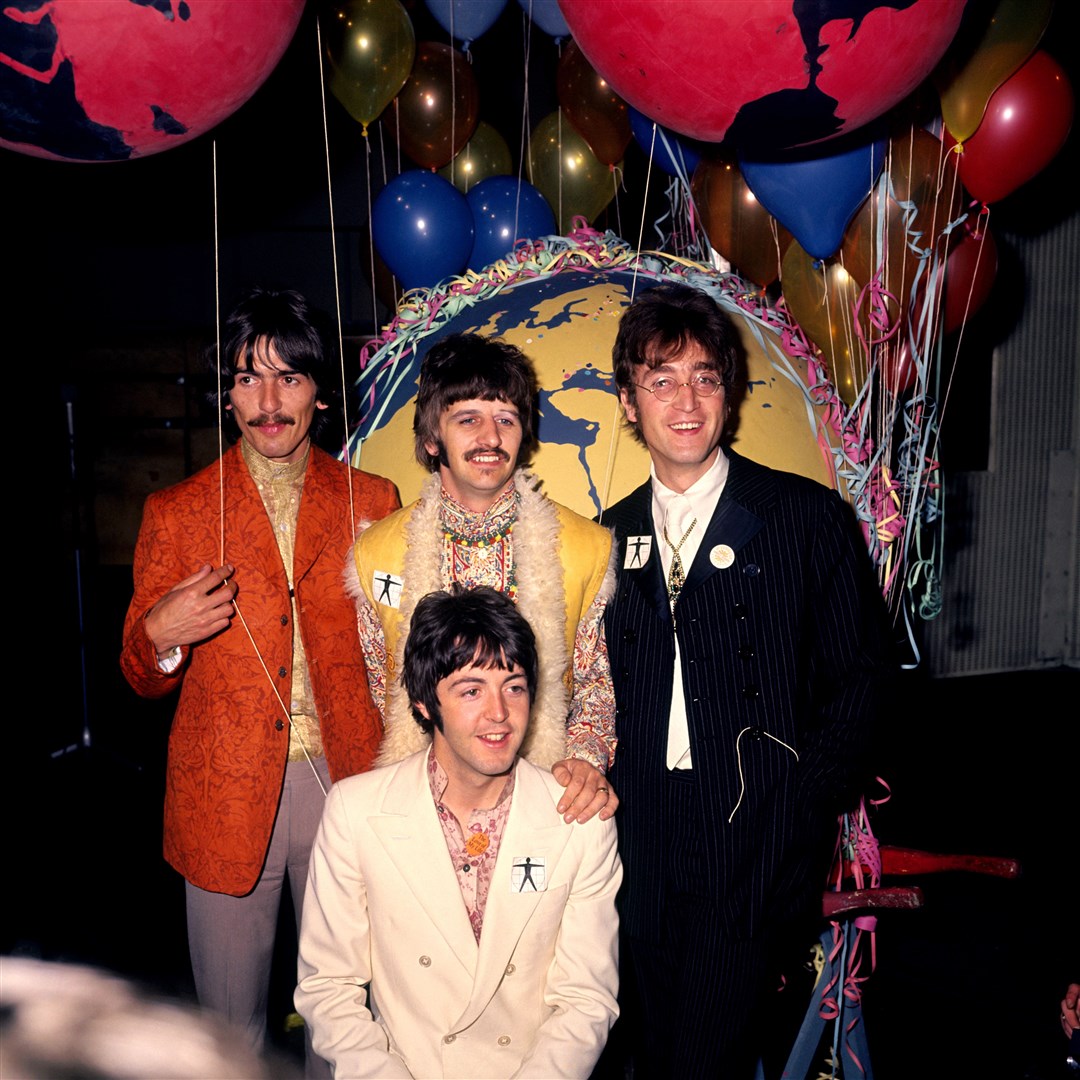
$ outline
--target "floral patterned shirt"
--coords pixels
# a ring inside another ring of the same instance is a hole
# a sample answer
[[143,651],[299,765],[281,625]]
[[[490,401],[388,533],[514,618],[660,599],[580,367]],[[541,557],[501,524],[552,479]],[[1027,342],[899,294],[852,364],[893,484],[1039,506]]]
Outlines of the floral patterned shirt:
[[487,809],[476,808],[471,811],[467,820],[462,822],[440,801],[448,783],[448,776],[439,763],[432,747],[428,756],[428,779],[435,806],[475,938],[480,942],[484,912],[500,844],[509,815],[516,774],[516,766],[509,776],[494,807]]

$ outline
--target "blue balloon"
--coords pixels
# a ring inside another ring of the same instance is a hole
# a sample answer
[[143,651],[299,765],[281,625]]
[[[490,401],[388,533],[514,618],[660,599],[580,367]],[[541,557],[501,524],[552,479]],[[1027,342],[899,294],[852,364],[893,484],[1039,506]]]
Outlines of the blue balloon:
[[633,107],[629,105],[629,119],[634,138],[647,155],[651,152],[655,164],[668,174],[674,176],[684,176],[689,179],[700,160],[700,155],[692,141],[680,136],[658,124],[656,128],[655,143],[653,139],[653,121]]
[[427,8],[443,28],[455,38],[463,42],[466,47],[494,25],[508,0],[425,0]]
[[557,0],[519,0],[519,4],[536,26],[555,39],[570,37],[571,31],[559,7]]
[[805,251],[817,260],[833,256],[841,245],[847,225],[873,189],[884,164],[887,141],[877,124],[854,134],[854,138],[838,139],[764,160],[749,160],[739,151],[738,163],[742,176],[758,201],[793,234]]
[[465,267],[473,241],[473,219],[466,199],[453,184],[437,174],[421,170],[413,170],[398,175],[380,192],[373,205],[373,238],[376,249],[387,265],[406,289],[432,286],[449,276],[460,273]]
[[474,221],[475,237],[467,266],[473,270],[479,270],[504,257],[511,251],[518,239],[531,239],[556,234],[555,217],[547,201],[537,188],[526,181],[507,176],[494,176],[486,179],[471,188],[466,198]]

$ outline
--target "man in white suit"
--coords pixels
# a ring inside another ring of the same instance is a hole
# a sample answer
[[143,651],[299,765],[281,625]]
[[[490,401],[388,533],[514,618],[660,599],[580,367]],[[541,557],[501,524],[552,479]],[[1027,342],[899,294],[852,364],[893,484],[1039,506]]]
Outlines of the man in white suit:
[[300,945],[297,1007],[312,1029],[314,1048],[333,1065],[338,1080],[366,1077],[589,1077],[617,1013],[617,918],[614,901],[621,879],[614,824],[597,818],[567,828],[555,808],[564,791],[549,773],[518,757],[536,690],[537,666],[534,634],[511,600],[487,586],[468,590],[455,586],[450,593],[432,593],[416,605],[405,650],[402,679],[417,721],[432,738],[431,747],[390,766],[343,780],[331,790],[312,853]]

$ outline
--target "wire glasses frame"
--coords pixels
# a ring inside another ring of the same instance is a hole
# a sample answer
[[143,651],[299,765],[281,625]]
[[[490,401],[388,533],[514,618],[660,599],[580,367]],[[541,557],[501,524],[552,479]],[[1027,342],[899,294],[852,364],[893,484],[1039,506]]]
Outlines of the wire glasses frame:
[[702,372],[694,375],[692,379],[681,382],[669,376],[661,376],[652,382],[651,386],[635,383],[638,388],[648,392],[661,402],[668,403],[674,400],[683,386],[688,386],[696,397],[705,398],[714,396],[722,387],[722,383],[718,376],[710,372]]

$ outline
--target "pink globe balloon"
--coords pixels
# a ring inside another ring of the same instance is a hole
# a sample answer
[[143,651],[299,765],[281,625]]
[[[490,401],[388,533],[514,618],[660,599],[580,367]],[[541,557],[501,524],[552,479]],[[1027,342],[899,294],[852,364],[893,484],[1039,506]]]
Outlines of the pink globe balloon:
[[626,101],[653,120],[681,134],[714,143],[730,134],[739,146],[765,145],[779,148],[814,143],[860,127],[889,110],[918,86],[943,54],[959,26],[966,0],[888,0],[875,6],[871,0],[820,0],[795,6],[792,0],[719,0],[689,3],[683,0],[559,0],[573,36],[592,65]]
[[153,154],[187,142],[219,124],[251,97],[278,63],[293,36],[303,10],[302,0],[24,0],[0,11],[0,146],[37,157],[79,161],[114,161]]

